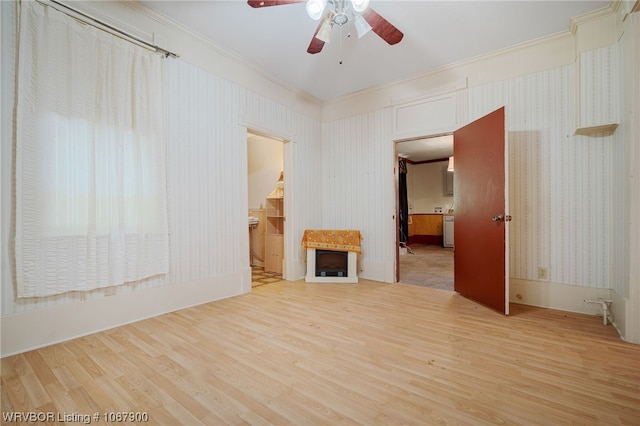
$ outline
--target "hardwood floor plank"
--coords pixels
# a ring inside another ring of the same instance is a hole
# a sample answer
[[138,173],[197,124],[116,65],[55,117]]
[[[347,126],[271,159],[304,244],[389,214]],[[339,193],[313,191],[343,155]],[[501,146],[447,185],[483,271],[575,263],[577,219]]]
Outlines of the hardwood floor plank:
[[64,364],[53,369],[53,373],[55,374],[58,383],[67,391],[81,386],[81,384],[76,378],[72,372]]
[[128,412],[133,410],[136,406],[136,402],[133,393],[128,392],[126,388],[122,386],[117,382],[117,378],[113,378],[106,376],[97,379],[97,385],[102,389],[103,393],[109,396],[110,404],[108,411],[113,411]]
[[96,376],[91,375],[87,370],[82,364],[81,360],[75,359],[70,361],[64,366],[69,372],[73,377],[73,379],[77,382],[82,386],[87,383],[89,383],[94,380]]
[[42,385],[46,385],[56,381],[56,378],[52,371],[50,367],[45,360],[43,353],[51,352],[53,350],[50,348],[43,348],[43,351],[31,351],[24,354],[27,361],[30,365],[33,371],[38,378],[38,382]]
[[34,407],[30,402],[27,393],[27,391],[22,382],[20,376],[16,375],[3,375],[1,381],[2,407],[21,407],[22,410]]
[[93,413],[100,412],[101,408],[99,404],[95,401],[92,395],[83,387],[79,387],[68,390],[69,394],[71,398],[75,401],[75,405],[74,409],[79,413]]
[[118,402],[121,398],[117,395],[111,395],[108,389],[107,390],[99,377],[84,384],[83,388],[90,397],[94,401],[98,404],[101,412],[112,412],[123,411],[124,407],[119,407]]
[[39,352],[49,369],[53,371],[57,367],[64,366],[66,363],[75,358],[72,352],[71,352],[63,345],[53,345],[48,347],[42,348]]
[[17,376],[22,375],[34,372],[23,354],[19,354],[14,356],[13,356],[2,359],[2,362],[0,362],[0,369],[2,377]]
[[[52,402],[50,397],[45,389],[46,385],[39,381],[38,376],[34,373],[28,373],[20,377],[28,401],[28,407],[32,410]],[[51,385],[51,382],[47,383]]]
[[[76,410],[77,404],[73,399],[67,390],[59,383],[49,383],[45,388],[48,395],[51,399],[51,402],[46,404],[51,404],[51,407],[55,407],[57,409],[55,411],[72,413]],[[43,407],[37,407],[41,409]]]
[[611,326],[604,326],[600,318],[512,304],[508,318],[450,292],[402,284],[384,284],[362,280],[357,284],[311,284],[285,281],[256,287],[250,294],[202,305],[15,356],[2,359],[2,411],[44,410],[83,413],[128,411],[149,413],[149,424],[318,425],[351,424],[374,425],[405,424],[415,425],[448,424],[640,425],[640,346],[623,343]]
[[189,409],[183,406],[177,402],[173,402],[165,407],[170,414],[177,420],[175,424],[190,425],[206,425],[202,421],[189,411]]
[[168,404],[173,402],[173,399],[161,391],[157,391],[155,386],[147,379],[138,373],[134,373],[129,375],[118,377],[115,381],[120,387],[126,390],[127,394],[131,396],[133,405],[137,407],[146,407],[164,403]]

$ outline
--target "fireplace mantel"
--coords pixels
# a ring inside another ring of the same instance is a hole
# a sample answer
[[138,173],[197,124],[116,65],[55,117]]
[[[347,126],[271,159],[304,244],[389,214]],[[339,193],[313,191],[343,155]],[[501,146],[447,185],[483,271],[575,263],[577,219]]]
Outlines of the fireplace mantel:
[[[356,230],[305,230],[302,241],[302,245],[306,249],[307,255],[307,270],[305,278],[305,282],[328,283],[358,283],[357,268],[357,256],[361,251],[361,243],[362,237],[360,231]],[[348,268],[346,277],[321,277],[315,276],[316,264],[316,249],[348,252]]]

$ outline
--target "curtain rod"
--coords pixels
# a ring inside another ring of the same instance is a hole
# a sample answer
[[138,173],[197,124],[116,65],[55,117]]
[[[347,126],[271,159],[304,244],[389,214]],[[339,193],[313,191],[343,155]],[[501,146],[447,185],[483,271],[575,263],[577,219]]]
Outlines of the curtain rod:
[[[181,55],[172,52],[160,47],[147,42],[122,30],[114,27],[102,21],[92,17],[76,9],[55,0],[36,0],[40,3],[48,7],[51,7],[76,19],[79,19],[77,17],[71,15],[65,11],[58,9],[59,7],[72,12],[82,17],[82,21],[88,24],[98,28],[95,24],[98,24],[103,30],[106,29],[111,32],[117,33],[117,35],[123,36],[128,41],[133,42],[161,54],[166,58],[168,57],[177,58]],[[58,6],[57,8],[48,3],[52,3]]]

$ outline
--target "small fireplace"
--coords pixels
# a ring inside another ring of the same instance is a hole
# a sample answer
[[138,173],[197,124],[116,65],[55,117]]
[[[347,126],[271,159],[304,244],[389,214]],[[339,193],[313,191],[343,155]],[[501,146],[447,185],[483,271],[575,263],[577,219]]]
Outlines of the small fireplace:
[[361,244],[362,236],[359,230],[341,229],[306,229],[302,238],[302,245],[306,252],[306,269],[305,282],[320,283],[358,283],[358,270],[363,270],[360,266],[358,257],[361,252]]
[[341,251],[323,250],[316,249],[315,254],[315,277],[348,277],[348,252]]
[[[312,248],[308,248],[306,253],[307,265],[305,279],[306,282],[324,283],[358,283],[357,262],[357,253],[353,251],[346,252]],[[317,252],[321,252],[318,257]]]

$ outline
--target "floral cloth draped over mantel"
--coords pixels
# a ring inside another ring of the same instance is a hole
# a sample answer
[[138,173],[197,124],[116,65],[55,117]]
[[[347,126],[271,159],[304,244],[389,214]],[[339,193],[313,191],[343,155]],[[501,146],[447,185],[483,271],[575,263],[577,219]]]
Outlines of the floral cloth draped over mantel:
[[339,251],[347,251],[361,253],[361,243],[362,237],[360,231],[356,230],[313,230],[307,229],[304,233],[302,240],[302,245],[305,249],[309,248]]

